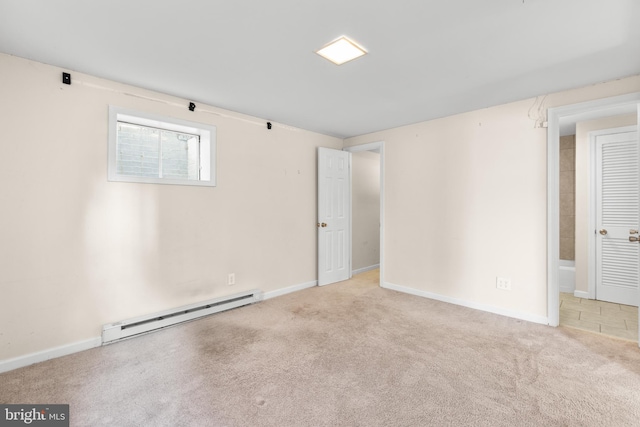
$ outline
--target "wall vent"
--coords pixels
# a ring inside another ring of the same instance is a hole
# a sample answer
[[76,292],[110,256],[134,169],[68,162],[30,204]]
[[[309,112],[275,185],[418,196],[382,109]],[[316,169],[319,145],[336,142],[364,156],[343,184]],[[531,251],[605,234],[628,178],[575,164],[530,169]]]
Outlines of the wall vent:
[[102,332],[102,344],[108,344],[123,339],[150,332],[184,322],[193,320],[216,313],[261,301],[263,297],[261,290],[253,290],[228,296],[172,309],[145,316],[130,319],[114,323],[104,325]]

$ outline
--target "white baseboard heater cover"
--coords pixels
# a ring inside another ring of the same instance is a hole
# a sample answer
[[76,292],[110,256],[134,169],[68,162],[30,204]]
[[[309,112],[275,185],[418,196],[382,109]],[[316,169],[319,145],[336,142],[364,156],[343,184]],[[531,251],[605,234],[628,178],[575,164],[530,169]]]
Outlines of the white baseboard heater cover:
[[144,316],[104,325],[102,332],[102,345],[107,344],[133,336],[142,334],[223,311],[258,302],[263,299],[262,291],[258,290],[249,291],[176,308]]

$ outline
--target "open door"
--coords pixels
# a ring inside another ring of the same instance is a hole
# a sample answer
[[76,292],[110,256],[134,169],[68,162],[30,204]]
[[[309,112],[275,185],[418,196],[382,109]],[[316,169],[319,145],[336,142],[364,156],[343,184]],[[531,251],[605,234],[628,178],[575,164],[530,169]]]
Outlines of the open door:
[[[640,102],[637,105],[637,125],[636,123],[637,128],[636,132],[637,136],[638,148],[640,151]],[[639,320],[638,321],[639,325],[638,330],[638,345],[640,348],[640,277],[638,280],[638,303],[639,301],[638,316]],[[638,169],[638,183],[639,181],[638,190],[638,197],[640,201],[640,166]],[[638,258],[639,266],[640,264],[640,253]],[[633,240],[631,237],[631,235],[629,240]],[[636,242],[640,245],[640,241]]]
[[349,279],[351,274],[351,212],[351,171],[351,153],[344,151],[319,147],[318,152],[318,216],[317,220],[318,238],[318,284],[321,286]]

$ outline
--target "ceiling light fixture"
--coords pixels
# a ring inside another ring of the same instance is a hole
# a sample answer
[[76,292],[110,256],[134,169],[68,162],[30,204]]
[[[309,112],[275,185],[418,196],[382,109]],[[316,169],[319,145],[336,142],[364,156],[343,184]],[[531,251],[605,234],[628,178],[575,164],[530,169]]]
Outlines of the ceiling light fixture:
[[341,65],[366,54],[366,50],[353,41],[344,36],[343,36],[328,44],[322,48],[316,51],[316,53],[337,65]]

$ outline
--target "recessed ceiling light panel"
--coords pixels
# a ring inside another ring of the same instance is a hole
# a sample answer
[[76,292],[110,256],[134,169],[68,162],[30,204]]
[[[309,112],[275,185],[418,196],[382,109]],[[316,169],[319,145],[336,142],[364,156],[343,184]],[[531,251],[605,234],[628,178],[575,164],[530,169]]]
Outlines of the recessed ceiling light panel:
[[316,53],[337,65],[341,65],[347,62],[367,54],[366,50],[351,40],[344,36],[343,36],[316,51]]

